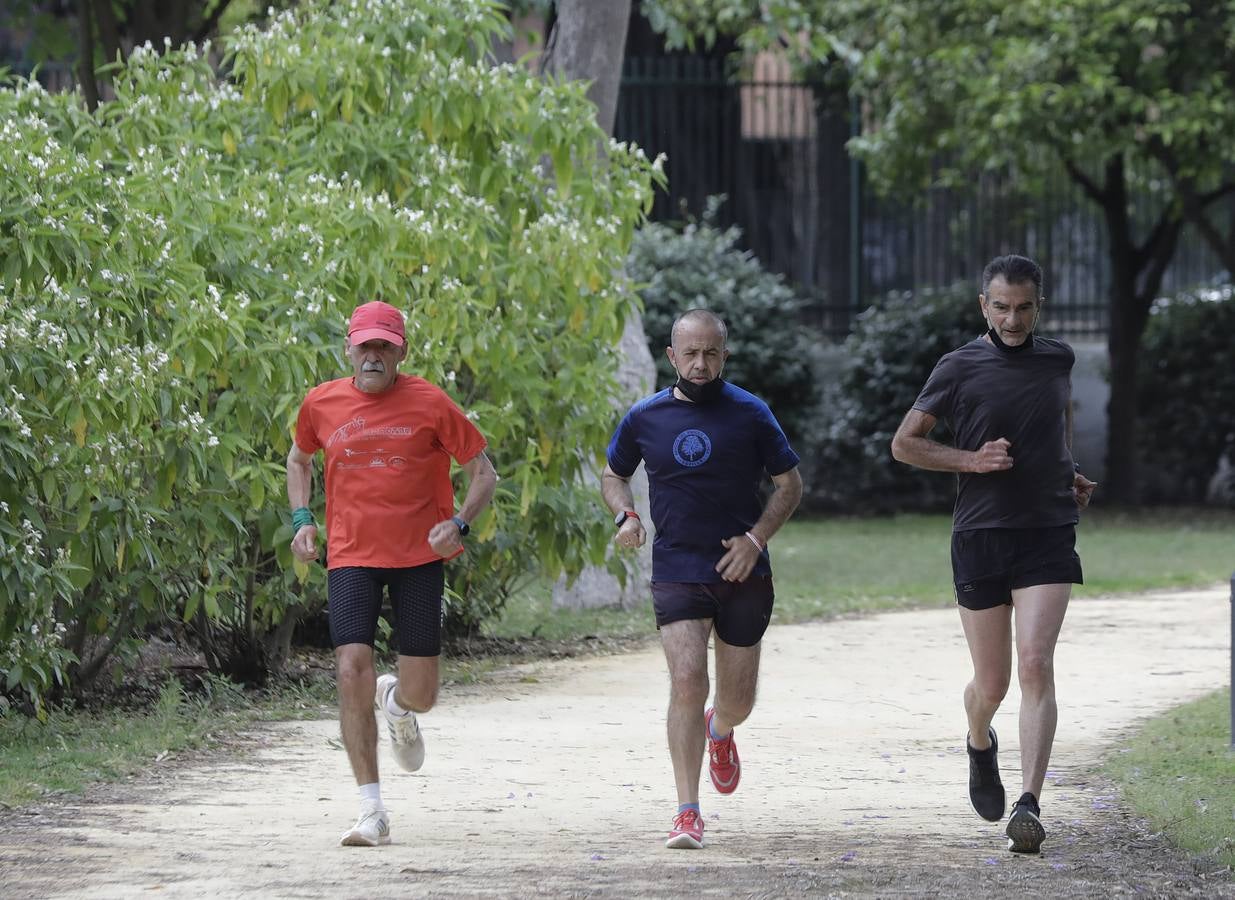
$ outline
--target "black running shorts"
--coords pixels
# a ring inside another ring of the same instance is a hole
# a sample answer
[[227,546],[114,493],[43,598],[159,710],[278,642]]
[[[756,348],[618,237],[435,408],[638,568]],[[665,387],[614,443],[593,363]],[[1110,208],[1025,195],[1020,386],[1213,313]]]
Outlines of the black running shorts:
[[335,647],[351,643],[373,644],[383,600],[383,587],[388,590],[395,621],[395,642],[401,656],[432,657],[440,655],[443,608],[444,574],[443,561],[439,560],[416,567],[400,568],[341,567],[328,572],[328,607],[331,638]]
[[958,603],[967,609],[982,610],[1012,603],[1012,590],[1044,584],[1083,583],[1081,563],[1075,549],[1075,525],[1043,528],[1001,529],[978,529],[953,533],[951,549],[955,589]]
[[688,583],[670,582],[652,582],[653,605],[658,628],[676,621],[695,619],[713,619],[717,636],[728,645],[743,647],[753,646],[759,642],[768,626],[774,602],[773,582],[771,575],[751,575],[743,582]]

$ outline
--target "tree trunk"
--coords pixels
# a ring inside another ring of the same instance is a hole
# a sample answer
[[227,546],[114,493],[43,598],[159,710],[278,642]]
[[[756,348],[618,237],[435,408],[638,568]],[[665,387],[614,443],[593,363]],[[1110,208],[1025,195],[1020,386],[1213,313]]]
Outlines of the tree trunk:
[[125,53],[120,41],[119,32],[111,0],[93,0],[90,4],[93,9],[99,32],[99,36],[104,52],[104,62],[110,64],[124,58]]
[[[597,105],[597,120],[606,133],[612,135],[632,0],[560,0],[556,6],[556,18],[542,63],[542,70],[570,79],[589,81],[588,97]],[[602,567],[588,567],[569,589],[562,578],[554,588],[554,605],[573,608],[614,605],[631,606],[647,598],[650,570],[650,540],[639,554],[624,587]],[[622,388],[620,401],[629,404],[647,392],[654,383],[655,370],[639,314],[631,312],[621,340],[618,380]],[[641,469],[632,481],[638,511],[643,520],[650,522],[646,476]],[[594,472],[587,486],[599,495],[600,472]]]
[[1110,373],[1110,395],[1108,405],[1108,442],[1104,485],[1101,490],[1104,501],[1120,504],[1134,504],[1138,501],[1137,462],[1137,357],[1143,323],[1138,327],[1134,320],[1135,290],[1130,254],[1124,252],[1122,259],[1113,247],[1110,256],[1112,275],[1109,299],[1110,323],[1108,342]]
[[1107,501],[1117,504],[1135,505],[1141,497],[1138,470],[1138,414],[1139,410],[1138,361],[1140,346],[1152,303],[1159,291],[1164,273],[1175,252],[1182,227],[1181,215],[1170,207],[1161,213],[1149,236],[1139,247],[1133,239],[1123,160],[1116,156],[1106,165],[1106,177],[1100,200],[1108,227],[1111,280],[1109,299],[1110,323],[1108,341],[1111,392],[1108,407],[1108,444],[1103,495]]
[[575,80],[590,81],[587,95],[597,107],[597,121],[606,133],[612,134],[614,122],[632,0],[558,0],[557,17],[543,62],[544,70]]
[[88,109],[92,112],[99,106],[99,92],[94,70],[94,33],[91,0],[77,0],[76,4],[78,20],[78,47],[80,56],[78,77]]

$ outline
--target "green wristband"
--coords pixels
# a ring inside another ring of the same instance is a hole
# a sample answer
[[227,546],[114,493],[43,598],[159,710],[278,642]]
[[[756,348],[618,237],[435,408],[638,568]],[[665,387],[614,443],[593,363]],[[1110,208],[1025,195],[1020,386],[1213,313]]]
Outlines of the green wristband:
[[314,517],[312,511],[307,507],[302,506],[293,510],[292,515],[292,523],[294,531],[299,531],[303,526],[315,524]]

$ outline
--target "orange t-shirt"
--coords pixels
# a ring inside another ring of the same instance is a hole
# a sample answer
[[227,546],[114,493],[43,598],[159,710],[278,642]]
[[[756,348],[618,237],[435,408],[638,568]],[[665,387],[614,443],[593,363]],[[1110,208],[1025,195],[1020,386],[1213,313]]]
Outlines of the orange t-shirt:
[[389,389],[377,395],[358,390],[350,377],[333,380],[311,389],[300,409],[294,441],[305,454],[325,450],[324,474],[329,568],[351,567],[402,568],[421,565],[440,558],[426,541],[432,527],[454,515],[454,494],[450,476],[450,458],[465,464],[486,448],[486,440],[443,390],[418,377],[400,374]]

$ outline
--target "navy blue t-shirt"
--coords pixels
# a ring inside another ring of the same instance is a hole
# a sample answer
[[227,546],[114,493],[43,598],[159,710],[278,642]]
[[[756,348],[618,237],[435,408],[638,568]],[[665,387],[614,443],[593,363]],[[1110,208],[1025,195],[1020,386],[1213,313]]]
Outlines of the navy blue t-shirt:
[[[800,461],[766,403],[742,389],[726,382],[719,397],[705,405],[677,399],[670,387],[640,401],[631,408],[614,433],[607,452],[608,467],[619,476],[631,477],[642,460],[649,480],[651,513],[655,531],[653,546],[653,582],[715,583],[723,580],[714,567],[726,551],[721,540],[741,535],[755,524],[763,512],[758,489],[764,473],[780,475],[796,467]],[[771,574],[770,563],[766,549],[751,574]]]

